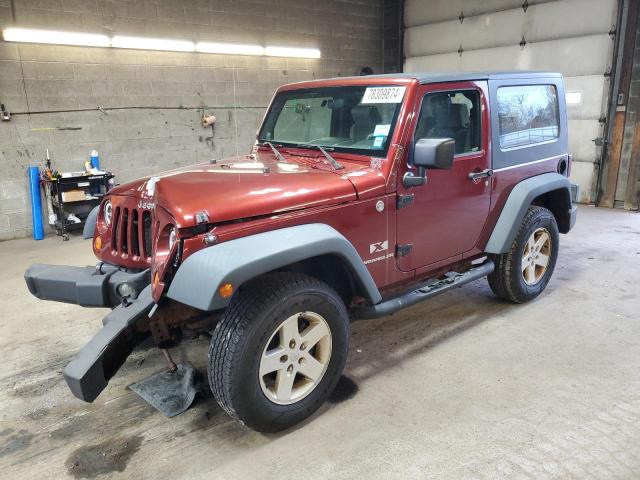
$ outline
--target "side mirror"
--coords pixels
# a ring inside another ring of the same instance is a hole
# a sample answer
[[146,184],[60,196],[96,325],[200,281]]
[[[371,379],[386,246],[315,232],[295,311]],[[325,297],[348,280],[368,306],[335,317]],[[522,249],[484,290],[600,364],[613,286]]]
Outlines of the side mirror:
[[418,169],[418,176],[408,171],[403,178],[403,186],[408,187],[423,185],[426,183],[426,169],[451,169],[453,166],[453,161],[455,150],[455,141],[451,138],[423,138],[415,142],[413,156],[413,163]]

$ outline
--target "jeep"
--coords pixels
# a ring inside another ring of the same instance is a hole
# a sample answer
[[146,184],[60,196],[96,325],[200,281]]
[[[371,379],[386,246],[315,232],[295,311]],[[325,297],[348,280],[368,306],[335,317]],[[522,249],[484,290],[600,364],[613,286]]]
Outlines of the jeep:
[[63,374],[73,394],[88,403],[97,397],[137,345],[150,336],[161,350],[173,349],[184,339],[207,335],[211,340],[207,363],[209,385],[217,402],[229,415],[253,429],[266,432],[280,431],[309,417],[333,392],[347,360],[351,320],[382,317],[484,276],[497,297],[516,303],[531,301],[545,289],[553,273],[559,250],[559,233],[568,233],[576,220],[577,185],[571,185],[563,79],[558,73],[522,72],[393,74],[311,81],[281,86],[273,97],[249,155],[182,168],[114,187],[87,219],[84,233],[99,261],[95,267],[31,265],[24,275],[30,292],[40,299],[72,303],[87,307],[112,307],[100,330],[66,367]]

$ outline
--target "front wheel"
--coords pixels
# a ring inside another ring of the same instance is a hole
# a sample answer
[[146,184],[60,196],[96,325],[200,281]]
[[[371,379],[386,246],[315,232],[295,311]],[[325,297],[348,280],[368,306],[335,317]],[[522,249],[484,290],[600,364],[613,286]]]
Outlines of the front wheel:
[[555,266],[559,248],[559,234],[557,225],[554,215],[548,209],[537,206],[530,206],[527,211],[509,251],[492,257],[496,266],[494,272],[487,277],[492,290],[497,296],[515,303],[523,303],[531,300],[536,297],[544,290],[552,275]]
[[270,274],[255,280],[242,287],[234,298],[213,333],[208,360],[209,382],[215,398],[225,411],[240,422],[258,431],[273,432],[285,429],[305,419],[321,406],[334,389],[345,365],[350,331],[347,311],[338,294],[326,284],[305,275],[281,272]]

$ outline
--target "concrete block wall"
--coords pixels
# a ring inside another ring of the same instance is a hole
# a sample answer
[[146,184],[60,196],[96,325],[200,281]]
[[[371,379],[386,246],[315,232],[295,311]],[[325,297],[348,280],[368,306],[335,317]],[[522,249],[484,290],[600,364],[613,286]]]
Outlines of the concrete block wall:
[[[103,0],[15,0],[13,13],[10,0],[0,0],[0,29],[9,26],[219,42],[255,43],[264,45],[320,48],[322,59],[235,56],[9,43],[0,41],[0,100],[13,115],[10,122],[0,122],[0,240],[30,235],[31,230],[26,166],[41,163],[48,147],[56,170],[80,170],[91,149],[99,150],[102,166],[113,171],[119,182],[184,165],[248,152],[273,91],[281,84],[305,80],[357,74],[363,66],[369,66],[377,73],[381,71],[383,0]],[[213,130],[199,125],[203,110],[219,118]]]

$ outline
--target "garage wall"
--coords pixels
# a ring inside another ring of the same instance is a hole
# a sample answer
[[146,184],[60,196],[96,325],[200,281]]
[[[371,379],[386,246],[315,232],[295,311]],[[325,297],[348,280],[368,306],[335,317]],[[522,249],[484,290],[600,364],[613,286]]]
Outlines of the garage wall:
[[609,33],[615,26],[617,4],[616,0],[528,0],[405,0],[405,71],[474,71],[523,69],[560,71],[565,75],[566,91],[582,93],[581,103],[568,106],[570,151],[574,159],[571,177],[581,188],[580,202],[592,202],[601,151],[592,140],[603,136],[603,124],[598,121],[606,112],[609,82],[605,73],[610,70],[613,52],[613,37]]
[[[57,171],[79,170],[93,148],[99,150],[102,166],[115,172],[119,182],[182,165],[248,152],[261,118],[275,88],[284,83],[320,78],[356,74],[365,65],[380,73],[382,61],[382,0],[181,0],[14,0],[15,12],[11,12],[11,0],[0,0],[0,28],[12,26],[165,38],[319,48],[323,57],[316,60],[141,51],[77,47],[0,43],[0,100],[13,115],[10,122],[0,122],[0,239],[30,235],[31,226],[26,167],[30,164],[41,164],[48,147]],[[214,130],[200,126],[200,119],[204,110],[218,116]],[[97,106],[122,108],[100,111]]]

